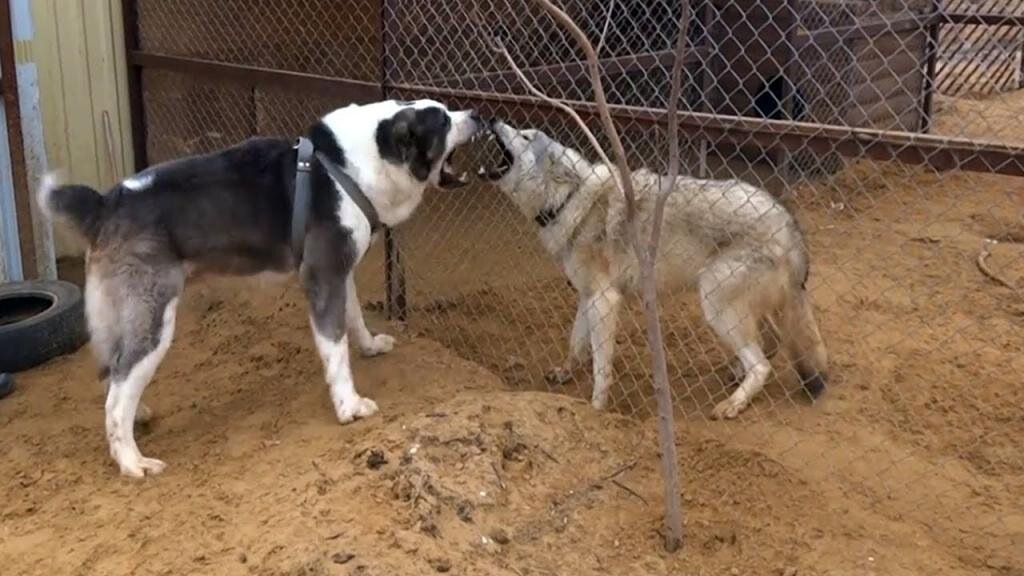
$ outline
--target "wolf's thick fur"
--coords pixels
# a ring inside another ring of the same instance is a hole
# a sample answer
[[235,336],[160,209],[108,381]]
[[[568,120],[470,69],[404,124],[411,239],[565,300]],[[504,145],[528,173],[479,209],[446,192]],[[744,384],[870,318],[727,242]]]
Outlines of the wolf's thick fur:
[[[739,181],[711,181],[679,176],[666,205],[657,270],[662,295],[676,287],[690,287],[698,293],[704,317],[729,352],[737,356],[739,365],[733,370],[743,378],[737,390],[713,409],[715,418],[734,418],[763,387],[771,368],[760,341],[761,327],[778,330],[777,338],[793,363],[808,392],[815,397],[823,391],[828,357],[815,320],[806,284],[809,268],[808,254],[800,229],[791,214],[766,191]],[[497,121],[492,128],[505,151],[506,165],[489,175],[522,212],[537,223],[542,243],[557,260],[580,296],[567,360],[549,376],[563,382],[589,349],[592,354],[594,382],[592,402],[597,409],[605,407],[611,382],[617,318],[624,293],[637,291],[641,275],[628,235],[625,201],[615,184],[615,169],[591,162],[537,130],[517,130]],[[643,238],[649,237],[655,198],[663,178],[645,169],[632,174]]]

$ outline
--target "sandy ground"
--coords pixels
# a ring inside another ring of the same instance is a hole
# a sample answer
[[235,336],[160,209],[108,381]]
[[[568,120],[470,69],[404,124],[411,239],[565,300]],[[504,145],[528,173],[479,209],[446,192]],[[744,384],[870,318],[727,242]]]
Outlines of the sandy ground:
[[[1024,181],[963,173],[938,175],[901,167],[866,163],[853,166],[827,182],[795,189],[792,203],[809,237],[813,256],[812,289],[832,359],[833,384],[826,398],[810,407],[784,370],[739,421],[708,422],[708,408],[728,392],[714,371],[724,360],[683,296],[665,300],[673,385],[680,414],[677,436],[687,521],[685,549],[672,557],[660,551],[661,479],[640,330],[628,320],[622,334],[614,410],[598,415],[580,397],[590,392],[587,374],[551,394],[540,375],[563,354],[573,302],[571,293],[529,240],[530,226],[484,191],[435,200],[403,234],[413,307],[410,328],[389,327],[373,312],[372,324],[400,335],[400,345],[389,356],[355,361],[357,385],[381,405],[381,415],[346,427],[335,422],[295,284],[213,279],[188,287],[175,344],[145,397],[159,417],[138,434],[143,453],[169,461],[166,474],[140,482],[117,477],[102,434],[102,393],[86,350],[20,375],[17,394],[0,402],[0,573],[7,574],[478,574],[518,576],[568,574],[1024,575],[1024,297]],[[986,237],[1000,239],[987,263],[1013,290],[984,277],[975,263]],[[364,300],[379,299],[379,252],[363,271]]]
[[986,140],[990,142],[1015,145],[1024,145],[1024,126],[1020,122],[1024,109],[1024,98],[1021,91],[986,96],[955,98],[936,94],[935,105],[937,115],[933,132],[940,135],[964,138]]

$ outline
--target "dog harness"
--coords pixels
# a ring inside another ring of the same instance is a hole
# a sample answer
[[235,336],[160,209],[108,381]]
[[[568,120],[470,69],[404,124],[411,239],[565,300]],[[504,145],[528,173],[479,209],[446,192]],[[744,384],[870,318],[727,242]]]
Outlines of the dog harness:
[[297,151],[295,191],[292,210],[291,227],[291,247],[298,262],[302,260],[306,232],[312,196],[312,184],[311,175],[312,161],[314,156],[324,168],[331,179],[335,181],[362,212],[368,221],[372,234],[382,228],[382,223],[375,208],[354,180],[322,152],[316,151],[309,138],[299,137],[295,147]]
[[554,208],[547,208],[539,212],[534,218],[535,223],[543,229],[556,220],[569,202],[573,197],[575,193],[573,189],[566,197],[561,204]]

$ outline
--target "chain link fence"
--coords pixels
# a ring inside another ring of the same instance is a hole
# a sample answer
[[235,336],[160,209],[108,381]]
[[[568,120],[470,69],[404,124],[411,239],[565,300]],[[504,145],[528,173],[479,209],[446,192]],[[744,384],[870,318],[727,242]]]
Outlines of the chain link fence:
[[[667,285],[659,293],[673,395],[684,437],[762,450],[853,497],[872,499],[882,515],[905,518],[916,534],[946,543],[966,565],[1012,575],[1024,568],[1024,457],[1019,449],[1024,436],[1024,299],[1024,188],[1017,176],[1024,175],[1024,90],[1019,92],[1024,15],[1019,2],[914,0],[690,0],[684,70],[682,175],[708,179],[741,180],[767,189],[798,221],[810,253],[809,293],[830,359],[828,394],[812,408],[789,361],[777,354],[768,384],[736,422],[711,423],[708,415],[735,387],[734,357],[706,322],[699,297],[682,284]],[[530,0],[356,1],[221,2],[137,0],[138,40],[132,60],[140,71],[148,161],[152,162],[223,147],[255,134],[295,136],[318,115],[342,103],[371,99],[430,97],[500,118],[519,128],[537,128],[594,162],[593,151],[572,119],[532,96],[493,42],[498,39],[526,78],[540,90],[575,106],[603,143],[586,66],[572,39]],[[586,362],[556,384],[550,373],[566,359],[578,298],[558,259],[543,247],[537,222],[490,184],[480,182],[458,191],[432,192],[417,213],[360,271],[363,297],[388,302],[415,333],[431,337],[500,375],[510,387],[589,396],[594,375]],[[632,168],[666,172],[667,149],[663,112],[683,3],[669,0],[562,0],[561,4],[599,49],[600,69]],[[616,331],[611,409],[642,419],[655,413],[651,372],[638,298],[627,298]],[[684,234],[709,225],[715,252],[746,233],[738,223],[685,221],[665,225]],[[668,246],[661,275],[697,275],[705,264]],[[459,160],[468,170],[497,161],[493,143],[466,152]],[[576,249],[590,249],[612,239],[597,233]],[[393,282],[386,296],[380,273],[386,259]]]

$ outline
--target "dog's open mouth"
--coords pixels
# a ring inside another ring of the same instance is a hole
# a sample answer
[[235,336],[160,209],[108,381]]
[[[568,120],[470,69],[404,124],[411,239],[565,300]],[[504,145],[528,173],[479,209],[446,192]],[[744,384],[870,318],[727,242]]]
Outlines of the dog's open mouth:
[[465,173],[460,177],[455,174],[456,171],[452,162],[453,157],[458,148],[451,151],[443,160],[439,177],[439,187],[446,189],[452,189],[461,187],[467,185],[468,181],[465,177]]
[[[485,140],[493,139],[493,135],[490,130],[481,130],[476,133],[464,144],[457,146],[447,154],[442,162],[438,185],[444,189],[450,189],[462,187],[469,183],[469,173],[472,166],[480,164],[478,157],[479,148],[478,143]],[[467,171],[464,167],[470,167]]]
[[478,169],[477,174],[484,179],[491,181],[497,181],[504,177],[511,169],[514,163],[514,158],[511,152],[500,138],[493,131],[489,131],[488,141],[494,142],[500,154],[496,162],[491,165],[483,165]]

